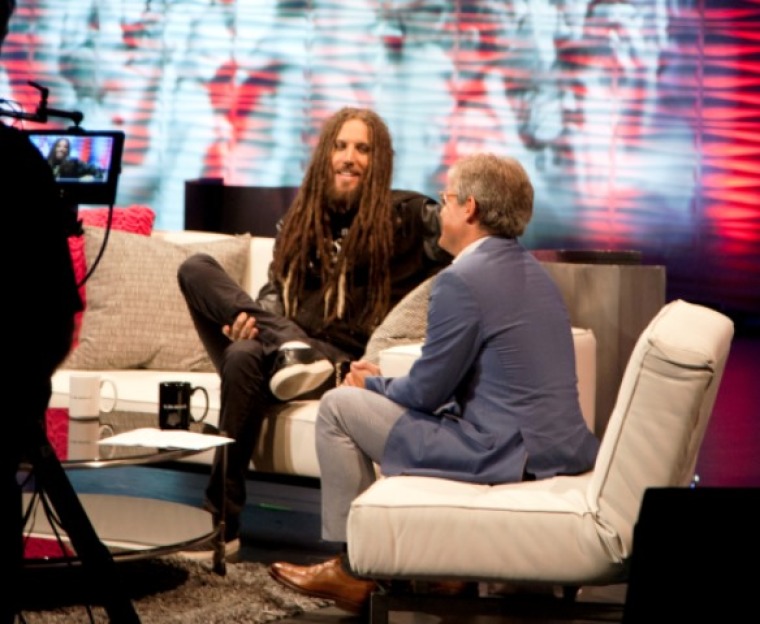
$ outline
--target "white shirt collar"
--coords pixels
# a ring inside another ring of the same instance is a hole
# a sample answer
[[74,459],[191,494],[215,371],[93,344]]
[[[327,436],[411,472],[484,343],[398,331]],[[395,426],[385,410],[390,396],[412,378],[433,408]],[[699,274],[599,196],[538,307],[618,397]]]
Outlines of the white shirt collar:
[[485,236],[478,239],[469,244],[452,260],[452,264],[457,262],[461,258],[468,254],[472,253],[476,249],[486,240],[492,236]]

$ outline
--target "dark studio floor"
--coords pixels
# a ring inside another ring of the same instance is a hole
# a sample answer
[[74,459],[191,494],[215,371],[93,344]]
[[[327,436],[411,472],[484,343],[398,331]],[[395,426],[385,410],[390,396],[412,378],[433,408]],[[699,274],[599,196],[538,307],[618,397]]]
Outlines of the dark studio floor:
[[[735,488],[760,487],[760,338],[756,325],[740,331],[734,341],[721,387],[697,465],[700,488]],[[248,503],[244,514],[241,559],[266,563],[279,560],[304,563],[321,561],[332,552],[319,540],[319,490],[316,482],[300,481],[250,480],[248,491]],[[435,615],[422,613],[394,612],[391,617],[392,624],[447,624],[457,622],[481,624],[536,622],[573,622],[577,624],[597,622],[621,622],[627,590],[625,584],[606,588],[583,588],[579,597],[580,604],[563,605],[549,595],[531,607],[521,605],[508,615],[488,616]],[[70,479],[78,491],[130,494],[155,497],[197,505],[201,503],[206,474],[147,467],[110,468],[107,482],[102,481],[105,471],[71,471]],[[361,621],[336,608],[331,607],[282,622],[304,624],[335,624]]]

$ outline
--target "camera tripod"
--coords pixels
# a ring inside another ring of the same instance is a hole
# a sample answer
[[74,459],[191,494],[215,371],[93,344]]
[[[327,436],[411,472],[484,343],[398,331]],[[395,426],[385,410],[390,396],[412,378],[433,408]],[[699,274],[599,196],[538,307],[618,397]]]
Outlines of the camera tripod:
[[140,620],[130,600],[119,591],[121,586],[116,574],[116,566],[110,552],[98,537],[82,505],[50,443],[41,421],[36,418],[25,418],[21,430],[26,463],[31,465],[34,472],[36,487],[45,494],[58,515],[63,529],[68,535],[82,565],[111,621],[117,624],[139,624]]

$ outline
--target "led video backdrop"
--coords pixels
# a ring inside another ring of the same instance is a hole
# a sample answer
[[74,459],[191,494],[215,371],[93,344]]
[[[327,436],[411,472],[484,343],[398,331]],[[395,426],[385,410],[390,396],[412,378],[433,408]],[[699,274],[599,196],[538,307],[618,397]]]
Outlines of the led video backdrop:
[[322,120],[341,105],[371,106],[385,118],[393,134],[396,154],[394,186],[435,194],[442,188],[444,171],[461,154],[485,150],[520,158],[536,186],[536,214],[523,243],[532,248],[641,249],[645,260],[668,266],[669,295],[754,313],[760,306],[760,1],[728,2],[664,0],[591,1],[551,0],[466,1],[256,0],[20,0],[3,52],[0,91],[5,106],[34,111],[39,98],[29,79],[49,89],[49,106],[82,112],[87,130],[121,129],[127,138],[117,204],[146,203],[157,212],[156,228],[182,229],[185,179],[221,176],[229,185],[298,186]]

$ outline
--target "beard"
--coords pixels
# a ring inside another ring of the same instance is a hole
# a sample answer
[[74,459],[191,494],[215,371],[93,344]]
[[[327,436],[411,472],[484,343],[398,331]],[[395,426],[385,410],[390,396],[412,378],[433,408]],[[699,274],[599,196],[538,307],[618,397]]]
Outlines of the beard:
[[327,189],[327,205],[330,212],[340,214],[345,214],[356,210],[360,203],[364,188],[364,179],[360,180],[359,184],[354,188],[346,191],[340,190],[336,187],[334,178],[333,176]]

